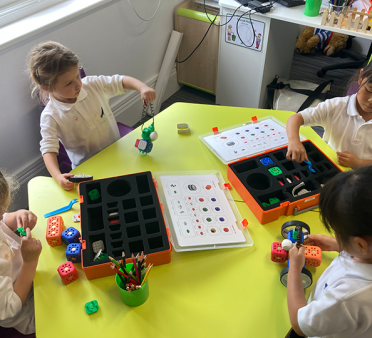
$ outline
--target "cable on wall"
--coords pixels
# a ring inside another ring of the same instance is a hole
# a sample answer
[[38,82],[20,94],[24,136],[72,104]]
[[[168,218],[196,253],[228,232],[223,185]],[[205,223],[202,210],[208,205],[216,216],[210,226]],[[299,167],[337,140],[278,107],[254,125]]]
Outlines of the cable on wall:
[[161,0],[159,0],[159,2],[157,8],[155,12],[149,19],[145,19],[140,16],[130,1],[131,0],[127,0],[127,1],[130,5],[135,13],[138,17],[139,18],[143,21],[149,21],[153,19],[157,13],[159,9],[161,2]]

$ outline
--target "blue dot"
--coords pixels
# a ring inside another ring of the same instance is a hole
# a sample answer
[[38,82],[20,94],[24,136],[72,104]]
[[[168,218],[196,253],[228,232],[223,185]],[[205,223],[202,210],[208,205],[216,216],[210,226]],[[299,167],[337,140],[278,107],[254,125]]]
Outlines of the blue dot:
[[216,199],[215,198],[211,198],[212,203],[213,202],[216,202]]
[[249,130],[245,130],[245,132],[249,132]]
[[216,211],[220,211],[220,208],[218,207],[215,208]]
[[218,219],[222,222],[226,220],[222,217],[221,217]]
[[241,134],[237,132],[236,135],[237,135]]
[[259,129],[259,127],[255,127],[255,129]]

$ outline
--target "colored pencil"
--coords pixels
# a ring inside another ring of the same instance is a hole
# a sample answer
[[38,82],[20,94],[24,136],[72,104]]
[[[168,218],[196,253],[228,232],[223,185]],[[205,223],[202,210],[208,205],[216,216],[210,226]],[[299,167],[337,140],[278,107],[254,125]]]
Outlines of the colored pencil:
[[142,281],[141,286],[143,286],[146,281],[151,270],[153,266],[154,265],[150,264],[146,273]]
[[110,265],[110,267],[114,270],[120,275],[126,278],[130,277],[128,278],[132,279],[133,282],[137,283],[137,281],[136,281],[132,278],[131,277],[133,276],[128,276],[126,275],[119,269],[113,265]]
[[108,256],[108,257],[112,263],[114,263],[120,270],[122,268],[119,262],[118,262],[113,258],[110,256]]
[[139,270],[137,266],[136,258],[132,258],[134,267],[135,269],[136,274],[137,278],[138,281],[140,282]]

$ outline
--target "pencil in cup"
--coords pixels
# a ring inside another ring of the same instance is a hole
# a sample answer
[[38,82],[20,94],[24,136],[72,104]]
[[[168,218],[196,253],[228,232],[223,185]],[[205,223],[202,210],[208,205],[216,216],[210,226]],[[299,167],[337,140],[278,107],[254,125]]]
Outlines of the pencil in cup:
[[333,12],[337,15],[343,14],[345,18],[347,16],[349,8],[352,2],[352,0],[330,0],[329,3],[328,8],[329,12]]
[[[124,285],[117,272],[115,280],[119,290],[120,296],[123,302],[128,306],[135,307],[143,304],[147,299],[149,295],[149,284],[147,279],[142,283],[140,288],[136,289],[134,286],[134,290],[130,290],[130,292],[126,290],[127,285]],[[129,271],[133,268],[133,263],[126,264],[127,271]],[[136,283],[131,283],[131,285],[139,285]],[[145,275],[144,279],[147,276]]]

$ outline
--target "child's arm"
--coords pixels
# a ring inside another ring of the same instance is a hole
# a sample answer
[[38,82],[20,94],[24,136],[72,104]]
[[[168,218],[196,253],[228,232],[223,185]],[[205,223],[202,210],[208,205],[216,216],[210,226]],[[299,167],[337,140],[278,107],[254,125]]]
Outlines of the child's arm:
[[38,263],[38,259],[42,249],[41,242],[31,237],[31,232],[28,227],[26,230],[27,236],[22,237],[21,252],[23,260],[22,266],[19,274],[16,281],[13,285],[14,292],[16,293],[21,300],[23,306],[25,302],[31,289],[33,280],[35,276],[36,268]]
[[299,132],[300,128],[304,123],[304,120],[300,112],[289,117],[287,121],[286,128],[288,140],[288,149],[286,157],[289,160],[295,161],[299,163],[303,162],[304,160],[308,160],[308,156],[304,147],[300,140]]
[[330,236],[317,234],[318,235],[308,235],[307,239],[305,239],[304,244],[306,245],[313,246],[317,246],[323,251],[335,251],[340,252],[339,244],[338,244],[336,239],[335,238]]
[[145,103],[146,107],[148,106],[150,102],[154,101],[156,98],[156,94],[155,90],[147,86],[147,85],[140,81],[132,77],[126,76],[124,76],[122,81],[123,87],[124,89],[135,90],[139,91],[140,92],[142,101]]
[[290,320],[293,329],[297,334],[301,336],[305,336],[301,330],[299,326],[298,319],[298,310],[303,307],[307,306],[307,303],[304,292],[301,275],[301,271],[304,266],[305,262],[305,249],[302,245],[298,250],[295,244],[289,252],[290,260],[290,266],[288,275],[287,286],[287,302]]
[[31,211],[25,210],[20,210],[11,213],[7,213],[4,218],[4,222],[7,226],[10,229],[14,232],[18,228],[22,227],[25,231],[29,227],[31,231],[35,226],[37,221],[37,216],[33,213]]
[[70,177],[75,175],[68,173],[64,174],[63,175],[59,169],[56,153],[44,153],[43,156],[44,161],[46,166],[48,170],[51,175],[60,186],[65,190],[72,190],[74,187],[74,183],[71,182],[66,179]]
[[355,168],[359,167],[368,166],[372,165],[372,160],[363,160],[358,157],[354,154],[350,152],[346,151],[342,152],[337,152],[337,159],[340,165],[347,167]]

